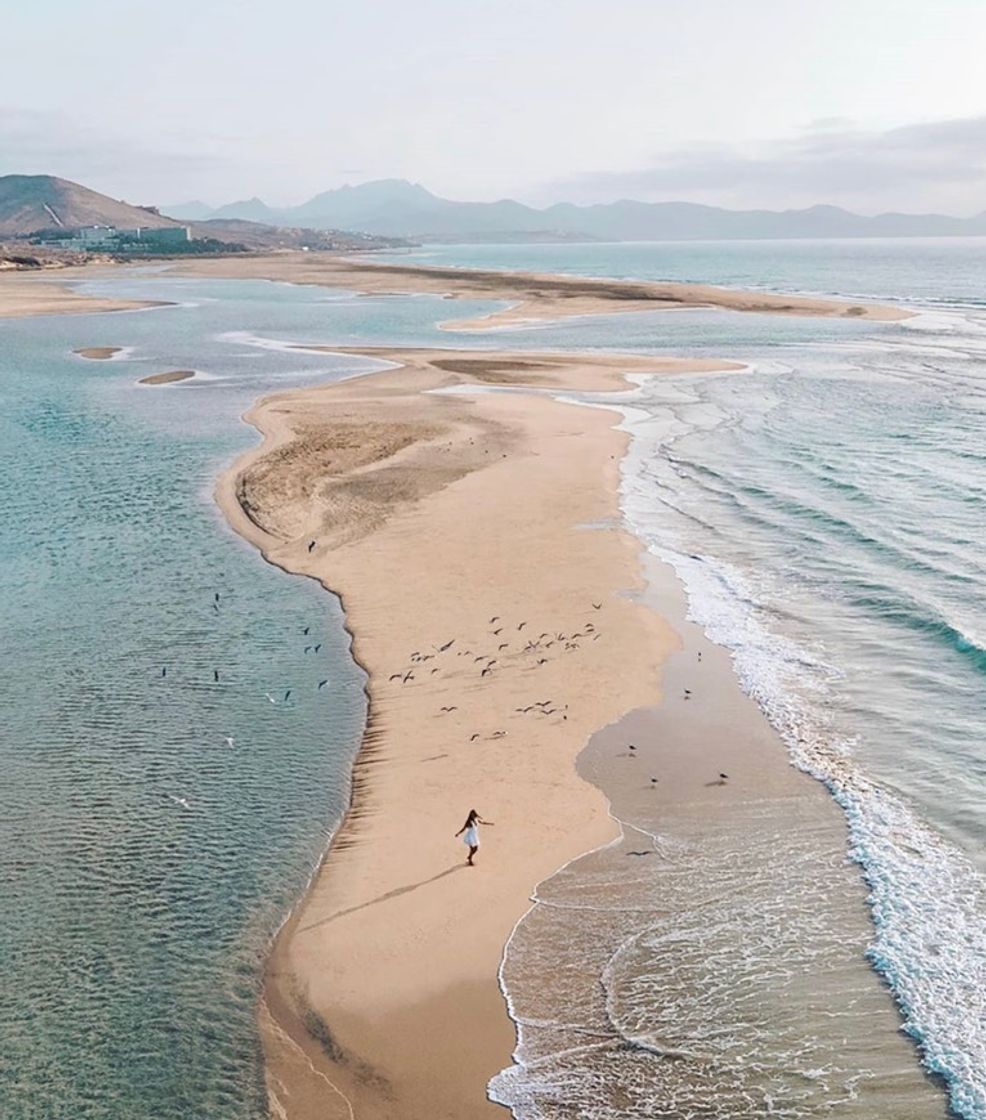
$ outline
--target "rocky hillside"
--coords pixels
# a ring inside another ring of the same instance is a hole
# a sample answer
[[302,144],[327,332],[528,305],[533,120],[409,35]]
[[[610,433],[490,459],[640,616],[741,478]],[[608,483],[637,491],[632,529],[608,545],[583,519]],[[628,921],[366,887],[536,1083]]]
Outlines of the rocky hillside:
[[177,226],[181,223],[148,209],[111,198],[73,182],[48,175],[0,175],[0,239],[21,236],[43,229],[70,228],[91,225],[115,226],[121,228]]

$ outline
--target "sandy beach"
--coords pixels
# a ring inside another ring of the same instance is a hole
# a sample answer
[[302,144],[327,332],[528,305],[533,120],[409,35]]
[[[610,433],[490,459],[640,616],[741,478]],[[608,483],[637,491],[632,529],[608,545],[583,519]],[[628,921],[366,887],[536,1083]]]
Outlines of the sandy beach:
[[[496,979],[503,948],[537,884],[567,862],[620,835],[601,790],[578,776],[574,761],[592,736],[635,710],[659,706],[663,662],[682,646],[679,631],[639,597],[645,586],[640,543],[618,527],[618,471],[626,440],[614,412],[558,402],[544,392],[469,393],[481,385],[600,390],[627,386],[622,374],[729,368],[708,363],[621,357],[375,349],[346,351],[400,363],[400,367],[327,387],[277,394],[259,403],[247,416],[265,439],[222,477],[217,498],[234,527],[278,566],[314,577],[342,598],[357,658],[369,675],[370,720],[355,771],[353,805],[309,891],[278,937],[269,961],[260,1013],[272,1114],[290,1120],[331,1117],[456,1118],[504,1113],[485,1096],[488,1079],[508,1064],[515,1035]],[[737,746],[696,764],[703,731],[681,738],[675,775],[659,793],[662,803],[695,802],[703,815],[732,812],[756,790],[775,789],[793,827],[810,818],[831,851],[844,851],[845,824],[820,785],[790,769],[783,748],[731,678],[732,696],[722,710],[761,723],[755,754],[740,765]],[[896,1037],[896,1011],[859,953],[848,966],[887,1029],[894,1070],[908,1069],[908,1045]],[[471,807],[489,820],[475,868],[464,867],[465,847],[453,837]],[[708,780],[723,764],[747,770],[740,781],[709,791]],[[857,882],[850,925],[865,942],[866,918]],[[904,1081],[920,1092],[924,1082],[915,1064]]]
[[452,319],[440,325],[449,330],[485,330],[536,321],[586,315],[694,307],[717,307],[736,311],[853,318],[887,321],[908,318],[912,313],[900,308],[804,296],[733,290],[706,285],[584,278],[577,276],[389,264],[359,261],[326,253],[311,252],[209,259],[181,262],[181,275],[268,280],[348,289],[370,295],[431,293],[452,298],[507,300],[512,305],[480,319]]
[[[514,1034],[495,979],[502,949],[535,884],[567,860],[616,835],[603,796],[577,776],[573,762],[591,734],[629,709],[658,700],[661,658],[677,640],[658,615],[625,595],[642,587],[638,542],[614,526],[619,462],[626,437],[613,429],[617,415],[528,394],[425,395],[427,390],[456,385],[525,383],[590,390],[623,386],[622,372],[674,370],[673,360],[385,350],[364,352],[406,365],[335,386],[268,397],[248,415],[266,441],[225,475],[218,496],[233,525],[278,565],[316,577],[343,598],[357,658],[369,673],[370,721],[356,771],[354,805],[311,890],[282,933],[270,961],[261,1016],[274,1115],[296,1118],[338,1116],[425,1118],[503,1113],[485,1100],[486,1081],[508,1062]],[[453,836],[473,806],[490,821],[476,868],[465,868],[465,847]]]
[[[59,281],[43,279],[33,275],[29,277],[21,272],[0,272],[0,318],[58,314],[73,314],[132,310],[166,305],[161,301],[150,301],[104,298],[85,295],[68,286],[63,279],[92,279],[96,273],[95,268],[58,269]],[[83,354],[91,358],[109,358],[112,354]]]

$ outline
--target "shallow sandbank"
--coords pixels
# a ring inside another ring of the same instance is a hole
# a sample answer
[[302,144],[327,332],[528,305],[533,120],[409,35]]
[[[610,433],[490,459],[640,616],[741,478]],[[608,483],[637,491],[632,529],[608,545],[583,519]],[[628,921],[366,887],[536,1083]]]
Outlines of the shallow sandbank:
[[147,376],[138,380],[138,384],[149,385],[161,385],[174,383],[194,378],[197,374],[192,370],[173,370],[159,373]]
[[[0,318],[56,314],[72,314],[134,310],[168,305],[166,301],[128,300],[84,295],[63,283],[39,279],[14,272],[0,272]],[[74,279],[92,279],[94,272],[86,268],[80,268],[59,270],[59,276],[64,277],[69,271]]]
[[91,360],[109,360],[122,351],[123,347],[107,346],[100,347],[85,347],[74,350],[73,353],[81,357]]
[[431,293],[458,298],[509,300],[516,304],[483,318],[443,323],[447,329],[481,330],[539,320],[629,311],[652,311],[664,308],[717,307],[739,311],[856,318],[886,321],[908,318],[912,313],[899,308],[805,296],[738,291],[705,285],[613,280],[573,276],[472,269],[444,268],[363,262],[322,253],[287,253],[264,256],[184,261],[179,270],[185,275],[267,279],[285,282],[345,288],[369,294]]

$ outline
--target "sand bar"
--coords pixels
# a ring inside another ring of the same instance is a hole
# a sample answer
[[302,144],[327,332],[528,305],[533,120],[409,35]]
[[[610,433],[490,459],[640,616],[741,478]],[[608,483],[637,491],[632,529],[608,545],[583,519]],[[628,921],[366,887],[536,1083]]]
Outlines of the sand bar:
[[509,300],[513,306],[479,319],[444,322],[445,329],[480,330],[572,316],[694,307],[717,307],[730,310],[891,321],[910,317],[912,313],[901,308],[805,296],[746,292],[705,285],[614,280],[562,275],[362,262],[325,253],[286,253],[263,256],[212,259],[183,262],[179,271],[184,275],[264,279],[347,289],[374,295],[420,293],[425,292],[457,298]]
[[[369,672],[370,722],[357,766],[354,805],[314,884],[278,940],[271,958],[260,1017],[267,1055],[273,1114],[296,1120],[356,1115],[417,1120],[504,1114],[484,1098],[487,1079],[508,1063],[514,1035],[495,979],[502,949],[535,884],[567,860],[615,835],[603,795],[577,777],[573,761],[592,733],[634,707],[658,701],[661,657],[675,645],[675,635],[656,613],[623,595],[641,587],[639,544],[615,525],[619,463],[627,437],[614,429],[618,414],[561,403],[537,393],[438,395],[425,390],[469,383],[595,389],[626,387],[622,373],[681,369],[672,359],[383,350],[353,351],[404,363],[402,367],[328,387],[278,394],[260,403],[246,417],[264,434],[264,445],[237,462],[219,484],[218,499],[235,527],[279,566],[314,576],[342,596],[357,658]],[[491,820],[476,869],[464,868],[465,848],[453,835],[472,806]]]
[[173,370],[155,374],[139,379],[138,384],[149,385],[161,385],[184,381],[196,377],[195,371],[191,370]]
[[73,353],[89,360],[109,360],[122,351],[123,347],[107,346],[98,346],[96,347],[85,347],[74,350]]
[[[84,295],[63,283],[26,277],[21,273],[3,271],[0,275],[0,318],[55,314],[71,314],[133,310],[167,305],[167,301],[130,300]],[[60,278],[70,271],[76,279],[91,279],[94,273],[84,268],[59,270]]]

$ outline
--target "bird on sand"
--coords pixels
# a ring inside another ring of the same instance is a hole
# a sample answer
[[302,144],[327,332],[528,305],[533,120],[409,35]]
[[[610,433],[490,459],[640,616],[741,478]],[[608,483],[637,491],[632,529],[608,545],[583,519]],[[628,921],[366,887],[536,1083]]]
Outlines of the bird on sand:
[[438,652],[444,652],[450,648],[454,643],[455,639],[452,639],[437,648]]
[[636,750],[636,746],[633,744],[628,744],[628,750],[632,752]]
[[402,679],[402,683],[407,683],[414,678],[413,670],[407,672]]
[[491,625],[499,620],[500,616],[493,616],[489,621],[489,625]]
[[312,552],[316,544],[316,540],[311,540],[308,545],[307,550],[309,554]]
[[592,605],[593,609],[597,610],[597,611],[601,609],[602,605],[602,603],[598,603],[592,602]]
[[730,776],[722,772],[719,773],[719,778],[722,782],[726,782]]
[[479,738],[479,733],[474,733],[470,738],[469,742],[472,742]]

